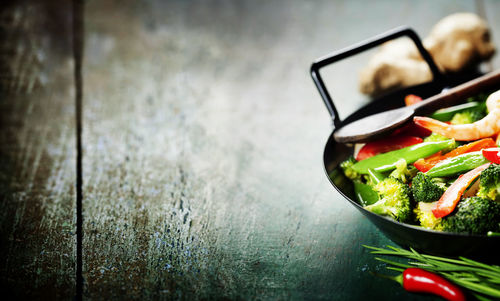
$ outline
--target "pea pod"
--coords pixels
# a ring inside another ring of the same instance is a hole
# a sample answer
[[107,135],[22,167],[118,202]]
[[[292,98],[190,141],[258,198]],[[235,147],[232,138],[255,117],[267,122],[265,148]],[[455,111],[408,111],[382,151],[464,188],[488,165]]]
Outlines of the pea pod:
[[378,193],[373,189],[373,185],[377,184],[385,179],[385,176],[377,172],[372,169],[368,169],[368,176],[369,174],[371,184],[365,184],[358,181],[354,181],[354,186],[355,196],[358,201],[363,207],[376,203],[380,199]]
[[368,174],[372,183],[375,184],[377,184],[385,179],[386,177],[380,173],[372,169],[368,169]]
[[378,172],[386,172],[395,169],[397,160],[405,159],[408,164],[410,164],[421,158],[427,157],[441,150],[451,146],[456,142],[452,139],[447,140],[432,142],[424,142],[400,149],[380,154],[358,162],[353,165],[352,169],[358,173],[367,174],[369,169],[373,169]]
[[445,160],[436,165],[425,173],[430,177],[447,177],[466,172],[478,167],[484,164],[489,162],[482,154],[480,150],[479,151],[467,153],[454,157]]
[[477,102],[473,101],[475,102],[469,102],[455,106],[445,108],[438,110],[429,116],[430,117],[437,120],[442,121],[447,121],[451,120],[454,115],[461,112],[472,109],[483,110],[485,109],[485,102]]
[[370,205],[376,203],[379,199],[378,193],[377,192],[373,190],[372,186],[362,183],[358,181],[354,181],[354,186],[355,196],[358,201],[360,205],[365,206]]

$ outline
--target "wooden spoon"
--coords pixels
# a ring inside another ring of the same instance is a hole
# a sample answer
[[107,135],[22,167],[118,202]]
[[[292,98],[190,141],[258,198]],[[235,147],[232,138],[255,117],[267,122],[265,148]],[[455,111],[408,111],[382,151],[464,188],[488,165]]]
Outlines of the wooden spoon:
[[353,143],[370,141],[385,135],[406,123],[416,115],[426,115],[440,108],[451,106],[464,101],[465,98],[476,95],[485,90],[496,87],[500,88],[500,69],[486,74],[482,76],[450,89],[446,90],[441,93],[426,99],[416,104],[375,114],[344,125],[335,131],[334,137],[337,142],[344,143]]

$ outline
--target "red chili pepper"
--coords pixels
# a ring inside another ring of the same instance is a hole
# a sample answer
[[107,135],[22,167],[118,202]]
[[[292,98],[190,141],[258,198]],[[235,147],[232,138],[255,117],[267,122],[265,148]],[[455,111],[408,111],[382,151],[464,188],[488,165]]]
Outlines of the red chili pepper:
[[428,271],[418,268],[407,268],[401,276],[402,281],[400,282],[406,291],[422,293],[429,293],[440,296],[447,300],[454,301],[465,301],[466,299],[464,294],[461,289],[444,278]]
[[499,164],[500,164],[500,148],[496,147],[498,148],[491,148],[483,149],[482,151],[482,155],[488,160],[494,163]]
[[403,273],[396,276],[385,275],[374,273],[374,275],[393,280],[399,283],[407,291],[417,293],[427,293],[436,295],[450,301],[465,301],[466,299],[465,295],[459,287],[440,276],[431,272],[418,268],[408,268],[403,271]]
[[407,107],[408,106],[418,103],[422,101],[422,98],[419,96],[411,94],[408,95],[407,94],[404,100]]
[[460,200],[461,196],[470,184],[480,175],[482,171],[486,169],[492,163],[486,163],[464,174],[459,176],[457,180],[446,190],[437,203],[436,208],[432,209],[433,214],[436,218],[440,218],[448,215],[453,211]]
[[369,158],[380,153],[383,153],[407,147],[416,144],[423,142],[423,139],[419,137],[407,136],[393,136],[385,138],[379,140],[366,143],[361,149],[356,156],[356,160],[359,161]]

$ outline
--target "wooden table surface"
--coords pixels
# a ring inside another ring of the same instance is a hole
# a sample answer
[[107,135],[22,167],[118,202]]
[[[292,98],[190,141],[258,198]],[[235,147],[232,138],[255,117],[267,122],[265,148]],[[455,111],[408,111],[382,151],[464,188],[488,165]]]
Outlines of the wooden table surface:
[[[322,151],[331,129],[330,118],[308,74],[310,63],[318,57],[400,25],[411,25],[423,38],[437,21],[452,12],[469,11],[485,15],[500,46],[499,2],[491,0],[401,1],[172,1],[92,0],[81,2],[59,1],[9,1],[1,7],[0,85],[0,217],[1,247],[0,284],[4,292],[21,299],[191,299],[305,299],[356,300],[368,298],[391,300],[435,300],[431,297],[409,294],[390,281],[373,277],[368,271],[385,271],[361,245],[383,246],[391,243],[334,190],[323,172]],[[365,102],[356,89],[357,73],[368,57],[363,55],[333,67],[327,72],[332,93],[344,116]],[[83,41],[83,61],[79,55],[79,44]],[[491,64],[500,67],[498,55]]]

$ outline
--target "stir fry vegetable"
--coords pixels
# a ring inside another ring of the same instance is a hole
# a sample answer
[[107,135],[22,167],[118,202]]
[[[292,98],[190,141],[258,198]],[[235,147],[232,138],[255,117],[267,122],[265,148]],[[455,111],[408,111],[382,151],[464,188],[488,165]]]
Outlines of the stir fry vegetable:
[[486,138],[464,145],[460,146],[444,155],[438,154],[429,158],[422,158],[416,161],[414,165],[417,169],[423,172],[427,172],[437,164],[447,159],[455,157],[463,154],[483,150],[481,149],[497,147],[494,140],[490,138]]
[[[500,128],[496,130],[497,125],[476,135],[471,131],[479,125],[488,123],[500,110],[500,90],[488,97],[486,102],[484,95],[470,100],[465,104],[439,110],[427,117],[415,117],[415,124],[408,125],[391,136],[358,147],[359,152],[339,165],[346,176],[352,181],[356,199],[367,210],[396,220],[433,230],[474,234],[483,234],[500,231],[500,148],[495,141],[500,141]],[[421,100],[413,94],[404,99],[408,106]],[[417,125],[423,126],[436,132],[423,131]],[[462,128],[468,134],[460,133]]]
[[423,138],[412,136],[399,135],[397,136],[389,137],[365,144],[358,153],[356,157],[356,160],[360,161],[374,156],[378,154],[406,147],[423,142]]
[[375,185],[374,190],[380,194],[381,199],[375,203],[364,207],[366,210],[382,215],[389,216],[399,221],[404,222],[410,221],[411,217],[410,190],[408,186],[397,179],[389,177]]
[[415,104],[421,102],[423,99],[419,96],[412,94],[410,94],[406,96],[404,100],[405,101],[405,105],[407,106]]
[[487,169],[481,173],[480,180],[479,190],[477,194],[478,196],[496,201],[500,201],[500,165],[494,164]]
[[487,149],[483,149],[482,152],[483,156],[488,160],[494,163],[499,164],[500,164],[500,148],[489,148]]
[[483,156],[481,152],[473,152],[460,155],[446,160],[441,162],[426,172],[427,175],[431,177],[447,177],[452,176],[463,173],[478,167],[488,162],[488,160]]
[[383,172],[390,171],[396,168],[396,164],[400,159],[404,159],[408,163],[412,163],[420,158],[429,156],[449,146],[455,142],[452,140],[444,140],[446,141],[430,142],[424,142],[400,149],[380,154],[358,162],[352,165],[352,169],[357,173],[366,174],[370,168],[376,170],[374,171]]
[[467,187],[480,175],[482,171],[488,167],[490,163],[486,163],[460,176],[444,193],[439,200],[435,207],[432,211],[436,218],[440,218],[449,215],[453,211],[460,200]]

